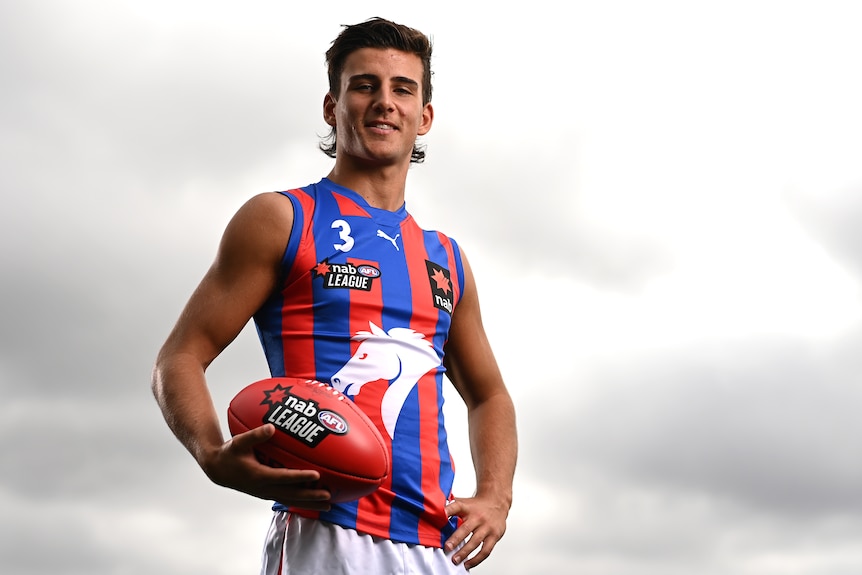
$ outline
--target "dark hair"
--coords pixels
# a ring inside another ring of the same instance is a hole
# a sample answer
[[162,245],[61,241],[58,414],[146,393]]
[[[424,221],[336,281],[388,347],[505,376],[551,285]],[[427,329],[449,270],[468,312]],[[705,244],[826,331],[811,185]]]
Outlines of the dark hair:
[[[428,37],[418,30],[380,18],[372,18],[359,24],[345,25],[343,30],[333,42],[326,55],[330,93],[337,99],[340,95],[340,80],[347,57],[355,51],[364,48],[391,48],[418,56],[423,63],[422,93],[423,105],[432,100],[431,67],[432,44]],[[334,126],[319,145],[320,149],[330,157],[335,158],[337,145],[336,132]],[[412,163],[422,163],[425,158],[424,146],[415,145],[410,158]]]

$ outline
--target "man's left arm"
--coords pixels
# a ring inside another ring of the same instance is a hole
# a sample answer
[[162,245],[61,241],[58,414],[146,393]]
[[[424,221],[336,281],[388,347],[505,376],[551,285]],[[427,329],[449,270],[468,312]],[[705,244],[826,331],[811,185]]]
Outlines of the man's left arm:
[[447,552],[467,540],[452,558],[456,564],[463,562],[469,570],[486,559],[505,532],[508,514],[512,501],[512,487],[517,455],[517,436],[514,406],[504,382],[483,326],[477,292],[470,267],[462,251],[465,275],[465,283],[461,299],[455,309],[445,350],[445,361],[448,376],[466,403],[468,414],[470,448],[476,473],[476,494],[470,498],[456,498],[446,508],[450,516],[458,516],[462,523],[445,544]]

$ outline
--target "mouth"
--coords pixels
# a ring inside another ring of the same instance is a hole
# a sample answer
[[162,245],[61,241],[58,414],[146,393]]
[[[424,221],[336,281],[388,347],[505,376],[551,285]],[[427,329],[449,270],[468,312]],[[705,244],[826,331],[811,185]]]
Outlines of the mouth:
[[397,130],[395,126],[389,123],[385,122],[371,122],[365,125],[370,129],[379,130],[385,132],[389,132]]

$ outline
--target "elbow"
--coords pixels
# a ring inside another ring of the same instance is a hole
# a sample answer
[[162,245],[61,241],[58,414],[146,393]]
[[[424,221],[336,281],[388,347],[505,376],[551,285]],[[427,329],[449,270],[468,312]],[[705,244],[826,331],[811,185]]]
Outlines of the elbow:
[[150,387],[152,393],[157,402],[161,403],[161,398],[163,394],[163,382],[162,375],[163,371],[159,361],[157,360],[151,372]]

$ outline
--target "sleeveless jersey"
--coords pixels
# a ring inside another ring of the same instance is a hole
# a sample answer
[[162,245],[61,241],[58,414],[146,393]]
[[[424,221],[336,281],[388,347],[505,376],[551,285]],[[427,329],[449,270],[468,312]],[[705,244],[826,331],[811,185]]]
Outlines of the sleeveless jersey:
[[[393,473],[376,492],[355,502],[333,505],[328,513],[296,509],[290,511],[396,541],[440,548],[457,526],[457,519],[446,516],[445,504],[451,497],[454,470],[443,419],[443,347],[447,339],[452,313],[459,300],[464,279],[458,244],[440,232],[422,230],[404,208],[394,212],[374,208],[355,192],[325,179],[304,188],[280,192],[291,200],[296,216],[284,257],[279,287],[254,317],[272,376],[302,377],[326,382],[346,394],[375,422],[390,452]],[[276,503],[275,510],[288,509]]]

